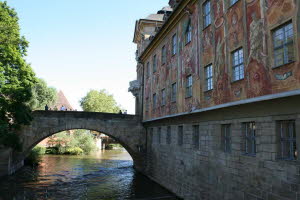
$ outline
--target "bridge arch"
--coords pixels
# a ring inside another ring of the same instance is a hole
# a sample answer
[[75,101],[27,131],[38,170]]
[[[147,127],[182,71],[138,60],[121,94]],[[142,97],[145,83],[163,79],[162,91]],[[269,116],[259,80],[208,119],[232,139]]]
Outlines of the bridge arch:
[[23,150],[17,157],[15,162],[22,162],[30,150],[41,141],[46,138],[57,133],[68,130],[83,129],[100,132],[112,137],[122,145],[132,157],[134,166],[137,170],[142,171],[144,167],[143,147],[145,147],[145,133],[144,129],[140,123],[138,116],[133,115],[129,115],[105,113],[79,112],[77,111],[35,111],[33,114],[34,119],[30,126],[24,126],[19,133],[23,146]]

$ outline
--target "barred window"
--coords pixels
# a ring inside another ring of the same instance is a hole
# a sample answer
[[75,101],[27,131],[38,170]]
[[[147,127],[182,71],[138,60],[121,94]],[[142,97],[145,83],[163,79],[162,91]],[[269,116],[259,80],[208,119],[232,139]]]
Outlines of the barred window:
[[239,1],[237,0],[230,0],[230,6],[236,3],[237,2]]
[[163,64],[167,63],[166,62],[166,53],[167,55],[165,44],[162,48],[162,54],[161,52],[162,59],[161,57],[162,63]]
[[171,127],[169,126],[168,125],[167,130],[166,143],[169,144],[171,144]]
[[230,153],[231,151],[231,125],[229,124],[223,124],[221,127],[221,149],[225,152]]
[[183,126],[178,126],[178,129],[177,142],[178,145],[181,146],[183,145]]
[[149,135],[150,139],[149,137],[150,141],[150,144],[153,144],[154,140],[153,139],[153,128],[150,128]]
[[193,128],[193,145],[194,149],[199,149],[199,137],[200,139],[199,134],[199,125],[194,125]]
[[190,76],[187,76],[186,81],[186,97],[191,97],[192,95],[192,75],[188,75]]
[[155,92],[153,95],[153,109],[155,109],[157,105],[157,97]]
[[161,102],[162,106],[166,105],[166,93],[165,89],[162,89],[161,92]]
[[177,36],[175,33],[172,38],[172,55],[175,55],[177,51]]
[[207,65],[209,66],[205,67],[205,74],[206,78],[205,76],[206,84],[206,90],[209,91],[207,90],[212,90],[213,88],[213,72],[212,65]]
[[293,120],[288,120],[286,121],[278,121],[277,126],[278,128],[276,129],[280,132],[278,134],[280,139],[279,140],[279,158],[289,160],[293,160],[297,158],[296,136],[295,123],[295,121]]
[[256,153],[256,127],[255,122],[249,122],[242,124],[245,126],[243,127],[244,133],[243,133],[245,140],[245,154],[248,155],[255,155]]
[[155,54],[153,57],[153,73],[156,72],[157,68],[157,57]]
[[177,92],[177,84],[175,83],[172,84],[171,100],[172,102],[176,102]]
[[211,7],[210,2],[209,0],[207,1],[203,4],[203,20],[204,20],[203,22],[204,28],[210,25],[211,23]]
[[161,127],[159,127],[157,131],[158,143],[159,144],[161,144]]
[[235,81],[240,80],[244,78],[244,61],[243,54],[243,50],[242,48],[237,50],[232,53],[233,67],[233,80]]
[[185,35],[186,39],[186,43],[187,43],[191,42],[192,36],[192,29],[191,22],[189,19],[188,25],[186,29]]
[[274,61],[275,67],[283,65],[294,61],[295,60],[294,55],[294,38],[293,25],[290,21],[289,23],[282,26],[278,28],[273,31],[274,53]]

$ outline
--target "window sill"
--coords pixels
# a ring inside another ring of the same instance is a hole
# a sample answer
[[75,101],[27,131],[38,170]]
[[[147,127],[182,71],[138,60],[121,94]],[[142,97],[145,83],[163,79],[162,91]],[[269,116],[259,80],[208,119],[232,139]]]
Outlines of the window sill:
[[185,99],[193,98],[192,97],[192,95],[188,96],[186,96]]
[[175,54],[172,54],[171,58],[175,57],[176,56],[176,52]]
[[256,154],[246,153],[242,154],[243,156],[256,157]]
[[186,43],[185,46],[187,46],[192,42],[190,41]]
[[204,93],[210,93],[214,90],[212,89],[208,89],[210,90],[205,90]]
[[283,67],[291,64],[296,62],[297,61],[292,61],[278,66],[273,66],[272,69],[275,69]]
[[243,79],[235,80],[231,81],[231,84],[234,84],[242,81],[246,78],[241,78]]
[[176,99],[175,101],[171,101],[172,104],[176,103]]
[[210,24],[208,25],[201,30],[204,31],[210,27],[212,25]]

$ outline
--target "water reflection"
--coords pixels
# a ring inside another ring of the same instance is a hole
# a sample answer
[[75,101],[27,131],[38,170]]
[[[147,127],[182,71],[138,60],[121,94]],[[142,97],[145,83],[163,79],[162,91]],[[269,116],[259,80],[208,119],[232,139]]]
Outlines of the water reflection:
[[43,157],[41,165],[36,170],[26,167],[14,175],[0,180],[0,200],[9,200],[13,199],[17,200],[32,199],[62,199],[66,200],[85,199],[91,200],[98,199],[112,200],[117,199],[161,199],[170,200],[177,199],[164,189],[139,173],[136,173],[132,166],[132,161],[130,156],[127,152],[120,150],[113,150],[109,151],[103,151],[91,156],[51,156],[47,155]]

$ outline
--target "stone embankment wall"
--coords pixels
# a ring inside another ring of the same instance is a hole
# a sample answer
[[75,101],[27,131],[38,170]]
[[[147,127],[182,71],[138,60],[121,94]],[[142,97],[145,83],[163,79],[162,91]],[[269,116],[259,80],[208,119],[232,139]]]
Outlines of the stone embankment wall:
[[[187,200],[227,200],[231,199],[246,200],[300,200],[300,159],[290,160],[279,159],[280,153],[278,149],[279,141],[279,134],[276,125],[283,120],[293,120],[295,124],[297,149],[299,149],[300,139],[300,110],[299,105],[300,97],[292,97],[284,99],[258,103],[211,111],[200,114],[196,114],[156,121],[145,124],[147,128],[147,175],[179,196]],[[245,135],[243,124],[248,122],[254,122],[256,127],[255,141],[256,153],[248,156],[245,151]],[[231,152],[224,152],[223,142],[221,127],[227,124],[231,126],[230,134]],[[194,128],[199,126],[199,137],[195,137]],[[182,126],[182,137],[179,133]]]

